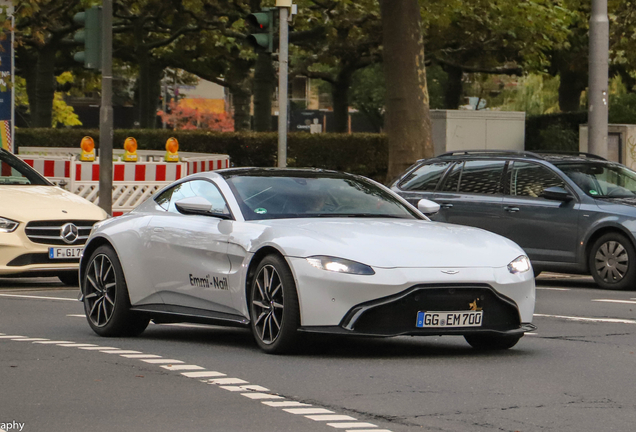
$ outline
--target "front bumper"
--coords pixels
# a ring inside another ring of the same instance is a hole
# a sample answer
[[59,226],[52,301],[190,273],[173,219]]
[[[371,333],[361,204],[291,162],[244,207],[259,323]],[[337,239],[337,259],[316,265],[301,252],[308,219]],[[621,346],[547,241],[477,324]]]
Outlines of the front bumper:
[[[496,292],[492,287],[483,284],[467,285],[458,285],[451,284],[444,286],[421,285],[412,287],[401,293],[361,304],[354,307],[347,313],[339,325],[322,327],[317,326],[303,327],[300,331],[383,337],[405,335],[453,335],[480,334],[519,335],[537,328],[531,324],[521,322],[518,307],[514,301]],[[452,327],[420,328],[416,326],[418,311],[468,311],[471,303],[477,305],[483,312],[483,321],[481,327]]]

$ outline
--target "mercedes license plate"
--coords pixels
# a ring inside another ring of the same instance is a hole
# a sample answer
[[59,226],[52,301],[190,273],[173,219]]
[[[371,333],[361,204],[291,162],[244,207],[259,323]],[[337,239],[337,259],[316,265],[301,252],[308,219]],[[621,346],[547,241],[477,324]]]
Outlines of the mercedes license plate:
[[78,259],[82,257],[84,247],[58,247],[60,248],[51,247],[49,250],[49,259],[71,259],[76,258]]
[[416,327],[421,328],[437,328],[460,327],[479,327],[482,325],[483,311],[420,311],[417,315]]

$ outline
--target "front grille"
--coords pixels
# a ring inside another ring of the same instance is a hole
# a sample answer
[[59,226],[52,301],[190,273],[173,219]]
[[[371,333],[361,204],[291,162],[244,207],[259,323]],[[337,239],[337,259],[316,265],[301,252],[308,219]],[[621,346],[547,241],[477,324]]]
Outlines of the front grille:
[[[59,220],[55,221],[34,221],[27,224],[25,230],[26,234],[30,241],[41,244],[54,245],[71,245],[75,246],[85,244],[87,238],[89,237],[92,227],[97,221],[77,220]],[[66,242],[62,236],[62,228],[69,223],[75,225],[78,230],[78,235],[76,240],[70,243]]]
[[345,317],[340,325],[356,332],[361,333],[383,335],[410,334],[442,334],[456,332],[465,332],[464,328],[416,328],[416,319],[418,311],[456,311],[469,310],[469,305],[475,301],[484,311],[483,326],[472,330],[490,330],[505,331],[518,328],[520,324],[519,312],[515,302],[498,293],[488,285],[472,285],[425,286],[419,285],[399,294],[365,303],[353,308]]

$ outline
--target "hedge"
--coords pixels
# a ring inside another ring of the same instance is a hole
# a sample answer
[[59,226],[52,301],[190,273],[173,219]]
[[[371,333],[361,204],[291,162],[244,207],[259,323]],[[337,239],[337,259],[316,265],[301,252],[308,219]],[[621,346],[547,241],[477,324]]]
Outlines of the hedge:
[[[388,145],[386,136],[382,134],[322,134],[290,133],[288,137],[288,167],[312,167],[338,170],[366,176],[381,181],[385,180],[388,164]],[[147,130],[143,129],[125,130],[115,129],[113,147],[122,148],[126,137],[131,136],[136,138],[139,150],[165,150],[165,141],[172,136],[178,139],[181,151],[228,154],[234,166],[245,166],[272,167],[276,165],[278,138],[277,133],[238,132],[234,133],[194,130],[196,131]],[[21,147],[79,147],[82,137],[87,135],[92,136],[99,148],[99,130],[65,129],[45,129],[17,128],[16,133],[16,146]]]

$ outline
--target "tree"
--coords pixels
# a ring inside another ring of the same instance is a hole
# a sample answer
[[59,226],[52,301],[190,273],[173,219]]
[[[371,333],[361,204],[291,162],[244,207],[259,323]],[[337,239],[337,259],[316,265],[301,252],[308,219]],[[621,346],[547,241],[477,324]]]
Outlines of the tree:
[[382,18],[384,71],[387,90],[386,95],[385,129],[388,135],[389,151],[388,181],[396,177],[418,159],[432,157],[434,151],[431,136],[431,127],[429,109],[429,99],[426,78],[425,60],[421,26],[420,11],[417,0],[380,0]]

